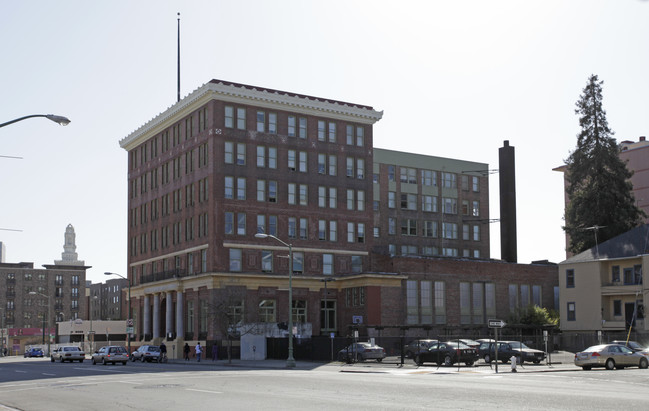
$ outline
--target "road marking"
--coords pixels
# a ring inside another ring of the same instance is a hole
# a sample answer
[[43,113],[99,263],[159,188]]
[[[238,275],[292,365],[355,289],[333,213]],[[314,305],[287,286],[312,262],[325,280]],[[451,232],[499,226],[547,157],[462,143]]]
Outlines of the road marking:
[[51,376],[55,376],[58,374],[46,373],[42,373],[42,375]]
[[129,384],[142,385],[142,383],[131,381],[117,381],[118,383]]
[[189,388],[185,390],[191,391],[200,392],[216,394],[221,394],[224,392],[213,391],[205,390],[193,389],[189,389]]
[[20,373],[25,373],[28,371],[16,370],[15,371],[15,372]]

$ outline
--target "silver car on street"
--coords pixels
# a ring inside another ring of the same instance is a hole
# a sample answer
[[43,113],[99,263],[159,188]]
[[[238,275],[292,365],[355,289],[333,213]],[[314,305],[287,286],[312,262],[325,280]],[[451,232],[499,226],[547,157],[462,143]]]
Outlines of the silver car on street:
[[636,366],[642,369],[646,369],[649,365],[649,361],[646,356],[632,350],[623,345],[617,344],[603,344],[589,347],[583,351],[575,353],[574,364],[581,367],[585,370],[589,370],[594,367],[604,367],[609,370],[618,369],[622,369],[628,366]]
[[85,358],[85,353],[80,347],[76,346],[61,346],[52,351],[51,356],[51,362],[58,361],[62,363],[66,361],[74,362],[75,361],[83,362]]
[[103,365],[107,365],[109,363],[115,364],[120,361],[125,366],[129,358],[129,355],[125,347],[121,346],[105,346],[96,351],[92,356],[92,364],[102,363]]

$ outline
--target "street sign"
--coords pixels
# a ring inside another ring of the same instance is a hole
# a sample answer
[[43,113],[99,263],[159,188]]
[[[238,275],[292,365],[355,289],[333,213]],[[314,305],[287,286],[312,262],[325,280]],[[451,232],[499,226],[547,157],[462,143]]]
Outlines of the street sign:
[[503,320],[491,319],[489,319],[488,322],[488,327],[491,328],[503,328],[506,324]]
[[133,327],[134,323],[133,319],[127,319],[127,327]]
[[134,327],[126,327],[126,333],[129,334],[133,334],[134,332]]

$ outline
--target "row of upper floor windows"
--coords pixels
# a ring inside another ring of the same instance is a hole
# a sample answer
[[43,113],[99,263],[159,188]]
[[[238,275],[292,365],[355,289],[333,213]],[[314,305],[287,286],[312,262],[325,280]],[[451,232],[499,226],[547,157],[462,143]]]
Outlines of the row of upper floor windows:
[[[27,272],[22,275],[23,281],[37,281],[41,282],[43,281],[47,281],[47,275],[44,273],[35,273]],[[80,275],[71,275],[70,280],[72,285],[80,285]],[[55,285],[63,285],[65,276],[58,274],[55,277]],[[6,274],[6,279],[13,283],[16,279],[16,273],[10,272]]]
[[[408,167],[388,165],[388,182],[396,182],[398,177],[399,182],[407,184],[418,184],[420,181],[422,186],[440,186],[444,188],[457,189],[458,187],[457,175],[456,173],[426,169],[419,169]],[[480,177],[460,174],[461,184],[462,191],[480,192]],[[374,183],[379,183],[379,175],[374,173],[373,180]],[[399,173],[397,176],[397,169]]]
[[249,126],[247,118],[250,111],[255,112],[255,130],[262,133],[275,134],[280,134],[303,139],[308,139],[311,131],[308,124],[314,126],[315,130],[312,134],[320,142],[339,143],[338,135],[344,132],[346,145],[355,145],[361,147],[365,145],[365,126],[354,124],[341,124],[334,121],[322,120],[315,120],[311,121],[306,117],[289,114],[280,118],[276,112],[270,112],[262,110],[255,110],[242,107],[224,106],[224,128],[229,129],[248,130]]
[[[405,193],[399,194],[399,208],[402,210],[418,211],[417,205],[420,204],[421,211],[430,212],[439,212],[438,201],[438,197],[431,195],[421,195]],[[476,200],[461,200],[461,214],[464,215],[476,217],[480,216],[480,201]],[[441,197],[441,209],[444,214],[458,214],[458,199],[451,197]],[[397,209],[397,193],[390,191],[388,194],[388,208],[393,209]],[[374,201],[375,211],[378,211],[379,201]]]
[[[227,129],[252,130],[263,133],[284,135],[304,139],[309,138],[310,128],[313,128],[313,137],[322,142],[338,143],[338,135],[344,135],[346,145],[362,147],[366,145],[366,125],[340,123],[328,120],[311,120],[306,117],[266,111],[251,108],[230,106],[228,105],[223,107],[224,113],[224,122],[223,127]],[[141,165],[196,135],[208,129],[208,108],[204,107],[131,151],[130,158],[131,169],[135,169]],[[254,126],[248,123],[248,112],[254,113]],[[217,134],[222,134],[222,130],[218,129]]]
[[[405,218],[400,220],[399,231],[397,227],[397,219],[390,217],[388,220],[388,235],[393,236],[399,234],[402,236],[419,236],[427,238],[439,238],[456,240],[461,238],[464,241],[473,241],[477,242],[481,241],[481,225],[460,224],[449,222],[440,222],[432,220],[421,220]],[[380,238],[380,234],[379,227],[374,227],[374,238]],[[462,230],[460,234],[459,229]]]

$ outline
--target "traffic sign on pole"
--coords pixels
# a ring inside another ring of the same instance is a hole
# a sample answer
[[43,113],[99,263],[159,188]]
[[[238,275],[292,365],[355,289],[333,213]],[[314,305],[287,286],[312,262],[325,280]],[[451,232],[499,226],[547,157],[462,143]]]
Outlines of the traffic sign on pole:
[[503,328],[506,324],[503,320],[493,319],[489,319],[488,322],[488,327],[491,328]]

